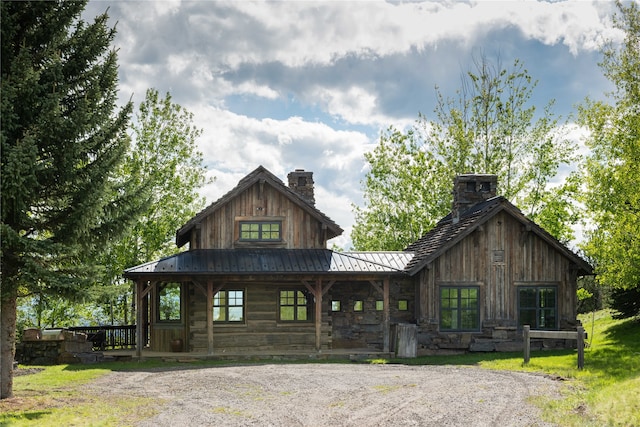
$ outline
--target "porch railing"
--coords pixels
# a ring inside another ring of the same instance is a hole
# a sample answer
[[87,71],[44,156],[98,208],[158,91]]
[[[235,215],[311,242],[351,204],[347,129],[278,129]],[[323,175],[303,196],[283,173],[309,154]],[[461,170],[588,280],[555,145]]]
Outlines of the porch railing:
[[112,349],[133,348],[136,344],[136,325],[126,325],[118,326],[106,325],[104,326],[85,326],[71,327],[65,328],[71,331],[86,333],[89,341],[93,341],[94,347],[103,350],[108,348]]

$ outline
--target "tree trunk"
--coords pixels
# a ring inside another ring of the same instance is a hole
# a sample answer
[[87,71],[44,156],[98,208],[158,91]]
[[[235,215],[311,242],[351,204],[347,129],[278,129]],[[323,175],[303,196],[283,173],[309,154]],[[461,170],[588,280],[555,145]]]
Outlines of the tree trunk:
[[15,354],[16,323],[17,301],[17,296],[15,292],[11,292],[9,295],[5,294],[1,299],[0,316],[0,399],[9,398],[13,396],[13,365]]

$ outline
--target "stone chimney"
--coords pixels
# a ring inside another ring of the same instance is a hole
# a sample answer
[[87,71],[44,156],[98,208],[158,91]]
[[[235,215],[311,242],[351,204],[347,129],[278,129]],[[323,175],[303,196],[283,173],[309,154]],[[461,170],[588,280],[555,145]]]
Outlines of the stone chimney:
[[497,176],[486,174],[465,174],[454,177],[452,216],[453,223],[457,223],[462,215],[470,208],[475,205],[496,196],[497,186]]
[[298,169],[288,174],[288,178],[289,188],[301,196],[307,202],[315,206],[314,189],[313,172],[308,172],[303,169]]

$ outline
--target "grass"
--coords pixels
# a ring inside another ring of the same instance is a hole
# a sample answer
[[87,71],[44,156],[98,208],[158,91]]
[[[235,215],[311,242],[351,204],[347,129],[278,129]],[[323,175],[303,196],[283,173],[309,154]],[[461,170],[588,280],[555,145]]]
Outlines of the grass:
[[474,353],[457,356],[434,356],[411,359],[402,359],[377,362],[431,365],[474,365],[489,369],[533,372],[545,374],[555,378],[564,380],[563,399],[544,398],[536,399],[535,403],[543,408],[546,420],[562,426],[640,426],[640,321],[636,319],[615,320],[607,310],[580,317],[585,329],[589,334],[587,341],[589,347],[585,349],[585,366],[583,370],[577,370],[577,354],[576,350],[546,351],[532,352],[530,363],[524,366],[522,353]]
[[[392,363],[434,365],[471,365],[497,370],[525,371],[545,374],[563,380],[562,398],[544,397],[535,398],[532,402],[543,408],[545,420],[563,426],[640,426],[640,322],[636,319],[614,320],[606,310],[581,317],[586,331],[590,334],[588,341],[590,345],[585,352],[585,368],[578,371],[576,350],[532,352],[530,364],[524,366],[522,353],[474,353],[457,356],[432,356],[413,359],[377,360],[368,363]],[[98,365],[62,365],[42,367],[39,373],[14,377],[14,398],[0,401],[0,426],[65,425],[118,426],[134,425],[137,421],[153,416],[162,402],[155,399],[93,395],[80,386],[112,371],[141,370],[185,365],[154,360],[142,362],[105,363]],[[226,362],[201,361],[189,363],[190,367],[234,363]]]

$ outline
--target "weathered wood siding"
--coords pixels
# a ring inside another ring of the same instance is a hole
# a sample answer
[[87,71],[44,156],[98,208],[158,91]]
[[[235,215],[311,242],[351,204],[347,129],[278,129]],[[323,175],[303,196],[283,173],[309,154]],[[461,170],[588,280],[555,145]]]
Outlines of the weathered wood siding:
[[158,321],[157,286],[149,293],[149,297],[153,302],[149,304],[150,308],[149,318],[150,324],[149,335],[150,333],[150,349],[153,351],[167,352],[172,351],[171,342],[176,339],[183,339],[183,347],[182,351],[186,351],[189,344],[187,330],[187,326],[189,322],[188,315],[189,293],[188,289],[189,285],[183,283],[182,288],[181,313],[181,317],[180,321]]
[[[297,288],[305,290],[304,286],[299,283],[257,283],[253,284],[238,284],[230,285],[224,289],[245,289],[245,322],[241,324],[221,323],[214,323],[213,337],[215,350],[228,352],[249,351],[297,350],[315,351],[315,325],[313,318],[306,322],[278,322],[278,306],[279,290]],[[206,313],[213,308],[206,306],[206,297],[200,289],[191,286],[189,302],[189,337],[190,351],[199,352],[206,352],[208,348],[207,327]],[[321,348],[325,349],[330,348],[331,342],[330,326],[327,320],[323,315],[322,329]],[[323,313],[327,313],[328,307],[327,302],[323,300]]]
[[[191,249],[225,249],[243,246],[243,242],[238,242],[239,234],[238,221],[243,220],[282,220],[282,242],[262,244],[266,247],[299,248],[317,249],[326,247],[326,233],[320,222],[306,211],[289,199],[286,195],[267,184],[257,183],[235,197],[226,204],[203,220],[201,224],[193,229],[190,244]],[[253,242],[250,246],[255,247],[261,245]]]
[[445,285],[479,285],[481,294],[481,323],[494,322],[515,326],[517,321],[517,285],[556,285],[558,292],[558,315],[561,328],[567,323],[572,324],[576,317],[576,303],[575,274],[568,259],[553,247],[532,232],[527,230],[521,223],[508,214],[501,212],[438,258],[420,274],[418,316],[421,323],[437,325],[439,314],[439,287]]

